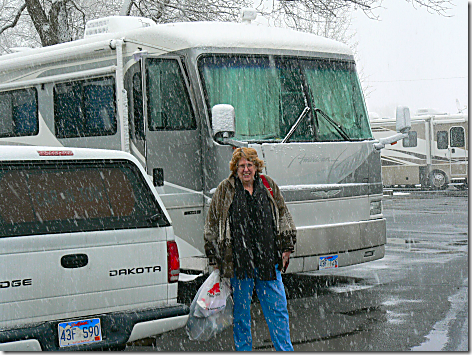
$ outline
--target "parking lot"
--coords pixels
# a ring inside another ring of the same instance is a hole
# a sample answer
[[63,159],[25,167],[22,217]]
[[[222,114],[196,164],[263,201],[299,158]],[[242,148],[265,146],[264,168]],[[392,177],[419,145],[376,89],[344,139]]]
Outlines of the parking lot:
[[[340,269],[309,273],[284,275],[284,282],[286,287],[291,326],[291,338],[296,351],[355,351],[468,350],[468,192],[451,189],[440,193],[426,192],[395,192],[384,198],[384,214],[387,219],[387,239],[386,254],[383,259]],[[126,351],[232,351],[234,347],[231,327],[208,342],[190,341],[184,328],[128,345]],[[252,307],[253,325],[253,346],[255,350],[273,350],[265,321],[258,302],[254,298]],[[179,285],[181,298],[187,294],[186,303],[198,288],[198,283]]]

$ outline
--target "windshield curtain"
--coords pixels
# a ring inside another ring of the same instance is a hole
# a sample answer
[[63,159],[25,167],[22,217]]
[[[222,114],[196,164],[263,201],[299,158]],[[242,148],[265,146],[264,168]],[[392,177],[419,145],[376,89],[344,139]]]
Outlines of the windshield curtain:
[[[348,63],[312,61],[303,61],[305,77],[310,88],[311,100],[317,108],[319,108],[337,123],[343,127],[349,137],[355,139],[366,139],[371,138],[371,134],[369,122],[367,118],[365,105],[362,96],[359,82],[355,70]],[[325,119],[319,117],[317,121],[317,128],[318,140],[323,141],[337,140],[341,137]]]
[[227,58],[218,58],[206,57],[203,72],[208,96],[210,100],[210,107],[223,103],[232,105],[235,109],[236,115],[235,125],[237,138],[241,139],[268,138],[280,135],[278,117],[280,109],[280,79],[275,67],[269,66],[268,58],[232,58],[229,62]]
[[[199,58],[199,67],[207,98],[207,103],[210,109],[217,104],[231,104],[235,109],[235,139],[246,141],[265,141],[269,142],[280,141],[284,138],[300,114],[306,106],[322,108],[334,121],[343,125],[352,141],[372,138],[361,90],[353,64],[328,60],[301,60],[294,58],[285,58],[273,56],[242,56],[207,55]],[[313,111],[299,127],[292,137],[290,142],[323,141],[335,141],[344,140],[327,120],[318,114],[318,119],[313,122]]]

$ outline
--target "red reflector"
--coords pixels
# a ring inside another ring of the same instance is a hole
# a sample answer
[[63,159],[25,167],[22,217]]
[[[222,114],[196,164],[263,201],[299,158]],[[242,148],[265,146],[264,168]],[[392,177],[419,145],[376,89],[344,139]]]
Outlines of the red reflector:
[[393,143],[390,144],[393,145],[397,144],[397,142],[393,142]]
[[180,265],[178,249],[177,245],[175,241],[168,241],[167,244],[168,267],[168,282],[171,283],[177,282],[179,278],[180,269]]
[[38,151],[39,156],[73,156],[73,152],[68,150],[64,150],[66,151]]

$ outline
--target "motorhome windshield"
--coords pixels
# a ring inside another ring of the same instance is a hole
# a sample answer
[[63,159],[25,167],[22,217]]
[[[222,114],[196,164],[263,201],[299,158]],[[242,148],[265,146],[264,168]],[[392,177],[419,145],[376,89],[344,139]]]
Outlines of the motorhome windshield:
[[[290,142],[337,141],[371,139],[372,135],[360,86],[353,62],[323,59],[292,58],[279,56],[219,55],[206,55],[199,58],[199,68],[209,108],[217,104],[231,104],[235,109],[235,139],[250,142],[280,142],[287,134],[306,106],[312,109],[309,116],[304,119],[290,138]],[[343,137],[327,119],[316,113],[316,109],[320,109],[347,133],[347,137]]]

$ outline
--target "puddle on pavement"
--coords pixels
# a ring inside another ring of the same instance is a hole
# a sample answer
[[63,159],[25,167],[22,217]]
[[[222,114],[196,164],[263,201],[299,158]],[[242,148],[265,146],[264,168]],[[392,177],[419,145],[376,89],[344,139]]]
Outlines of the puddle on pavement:
[[342,314],[350,316],[359,316],[367,314],[374,312],[380,311],[382,309],[378,306],[372,306],[368,307],[362,308],[346,312],[339,312]]
[[402,299],[394,297],[391,298],[382,302],[382,305],[387,306],[394,306],[405,303],[421,303],[422,301],[423,300],[411,299]]
[[349,285],[345,285],[330,287],[330,290],[337,293],[354,292],[363,290],[368,289],[373,287],[373,285],[361,285],[353,284],[355,285],[347,284]]
[[389,323],[397,325],[406,323],[408,321],[408,317],[409,315],[405,313],[398,313],[387,310],[386,312],[387,320]]

